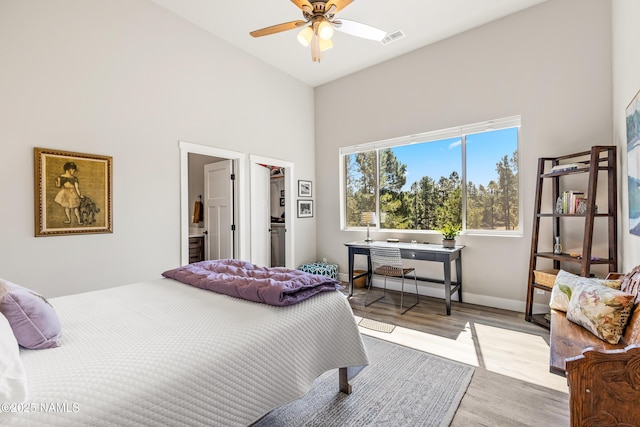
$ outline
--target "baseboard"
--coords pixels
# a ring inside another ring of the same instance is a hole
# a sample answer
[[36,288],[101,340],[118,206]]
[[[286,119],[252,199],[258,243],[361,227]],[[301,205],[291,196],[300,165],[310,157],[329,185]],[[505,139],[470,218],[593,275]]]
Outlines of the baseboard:
[[[463,301],[467,303],[496,308],[523,313],[525,312],[525,301],[507,299],[471,293],[463,291]],[[427,296],[444,299],[443,285],[439,284],[431,284],[427,282],[418,282],[418,294]],[[400,291],[401,282],[395,279],[387,279],[387,288],[393,290]],[[542,304],[534,304],[534,312],[544,312],[549,310],[548,305]],[[382,287],[384,282],[376,277],[373,283],[373,287]],[[339,279],[344,282],[348,282],[348,274],[339,273]],[[413,280],[409,278],[405,284],[405,291],[411,292],[412,288],[407,287]],[[452,295],[453,302],[458,300],[457,292]]]

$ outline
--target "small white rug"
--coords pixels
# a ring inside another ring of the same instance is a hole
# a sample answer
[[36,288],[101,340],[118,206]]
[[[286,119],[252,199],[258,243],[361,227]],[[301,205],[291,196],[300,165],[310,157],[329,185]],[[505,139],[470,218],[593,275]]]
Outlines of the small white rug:
[[387,333],[391,333],[395,329],[395,325],[390,324],[377,321],[372,319],[362,318],[358,324],[361,327],[380,332]]

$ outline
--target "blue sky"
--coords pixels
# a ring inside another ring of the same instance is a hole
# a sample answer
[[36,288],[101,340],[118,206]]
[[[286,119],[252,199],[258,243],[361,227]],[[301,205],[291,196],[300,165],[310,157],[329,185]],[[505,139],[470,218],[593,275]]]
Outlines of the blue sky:
[[[461,175],[461,138],[448,139],[421,144],[415,144],[393,148],[393,151],[400,162],[407,165],[407,182],[402,190],[409,190],[412,183],[427,175],[437,181],[442,176],[448,177],[454,169]],[[496,165],[505,154],[510,158],[517,147],[517,128],[509,128],[484,133],[467,135],[466,139],[467,147],[467,179],[477,185],[481,184],[486,186],[490,180],[497,178]]]

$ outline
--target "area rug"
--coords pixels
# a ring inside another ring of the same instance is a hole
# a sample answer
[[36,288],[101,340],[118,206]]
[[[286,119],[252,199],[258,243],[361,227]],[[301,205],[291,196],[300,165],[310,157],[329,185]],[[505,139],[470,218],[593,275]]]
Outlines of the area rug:
[[310,392],[304,397],[274,410],[256,423],[254,427],[285,426],[430,426],[446,426],[450,424],[472,378],[474,371],[473,367],[426,353],[363,335],[371,363],[350,381],[353,388],[352,394],[348,395],[338,392],[337,370],[330,371],[317,378]]
[[389,324],[366,318],[362,318],[358,324],[360,326],[372,330],[385,333],[391,333],[395,329],[395,325]]

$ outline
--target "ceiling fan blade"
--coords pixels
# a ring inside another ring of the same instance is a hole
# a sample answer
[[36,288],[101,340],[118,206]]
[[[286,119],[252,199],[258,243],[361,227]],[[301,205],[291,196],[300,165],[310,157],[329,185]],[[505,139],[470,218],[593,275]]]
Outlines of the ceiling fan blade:
[[306,21],[300,20],[295,20],[297,21],[292,21],[285,23],[275,25],[250,32],[250,35],[254,37],[260,37],[276,33],[291,30],[300,27],[308,23]]
[[347,6],[351,4],[354,0],[330,0],[326,3],[325,8],[327,12],[333,6],[335,6],[335,10],[332,13],[334,14],[345,8]]
[[386,32],[382,30],[372,26],[354,21],[344,19],[340,19],[333,22],[334,27],[338,30],[345,33],[370,40],[381,41],[386,36]]
[[305,5],[307,7],[309,11],[313,10],[313,6],[311,4],[308,0],[291,0],[296,6],[302,10],[304,10]]

